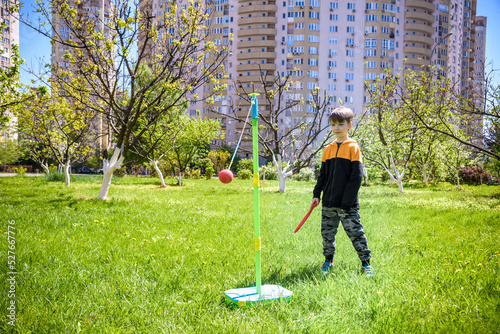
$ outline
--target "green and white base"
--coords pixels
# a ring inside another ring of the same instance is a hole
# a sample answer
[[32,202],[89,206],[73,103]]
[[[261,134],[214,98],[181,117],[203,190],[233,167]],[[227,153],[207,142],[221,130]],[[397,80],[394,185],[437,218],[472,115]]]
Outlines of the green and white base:
[[226,301],[231,307],[237,307],[242,308],[251,306],[257,303],[264,302],[266,303],[271,302],[280,301],[289,302],[291,296],[293,292],[286,289],[277,285],[262,285],[260,296],[257,292],[256,287],[252,287],[240,288],[232,289],[225,291]]

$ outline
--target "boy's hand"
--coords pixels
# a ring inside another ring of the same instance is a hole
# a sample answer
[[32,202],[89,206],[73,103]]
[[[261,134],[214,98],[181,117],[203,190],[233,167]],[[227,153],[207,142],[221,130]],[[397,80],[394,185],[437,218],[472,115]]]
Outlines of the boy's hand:
[[318,205],[320,201],[320,199],[318,198],[313,198],[313,200],[311,204],[312,207],[316,202],[316,205]]

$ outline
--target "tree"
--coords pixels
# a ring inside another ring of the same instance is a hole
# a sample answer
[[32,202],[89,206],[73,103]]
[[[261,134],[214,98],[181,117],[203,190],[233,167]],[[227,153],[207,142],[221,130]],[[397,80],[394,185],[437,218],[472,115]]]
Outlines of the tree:
[[404,192],[403,185],[403,179],[416,148],[416,140],[419,134],[419,131],[401,100],[396,98],[395,94],[400,76],[393,77],[388,73],[385,79],[378,79],[373,90],[367,82],[364,87],[370,92],[370,103],[368,107],[370,113],[360,126],[360,132],[358,141],[362,149],[364,158],[380,166],[389,174],[390,180],[396,182],[400,193]]
[[[439,76],[435,68],[431,68],[430,74],[419,77],[413,76],[410,81],[405,79],[405,84],[412,93],[399,96],[408,109],[418,121],[420,125],[428,130],[444,135],[464,145],[477,152],[481,152],[495,159],[500,160],[500,154],[490,147],[483,145],[483,119],[486,118],[493,122],[500,120],[500,88],[491,84],[491,78],[486,76],[484,83],[484,93],[480,95],[470,87],[468,87],[471,96],[464,96],[460,94],[459,85],[460,81],[454,84],[449,78]],[[414,104],[417,96],[422,103],[433,107],[427,108],[420,108]]]
[[[143,134],[157,125],[160,118],[183,105],[186,100],[199,99],[195,91],[206,81],[216,86],[215,94],[223,88],[219,81],[228,49],[205,38],[208,34],[209,13],[198,3],[189,0],[185,7],[175,2],[166,2],[161,18],[153,15],[151,2],[138,2],[116,1],[106,14],[92,10],[88,12],[79,9],[80,1],[74,7],[67,0],[52,0],[46,3],[39,1],[37,9],[46,19],[47,30],[42,27],[36,28],[54,41],[60,47],[68,47],[65,56],[67,67],[54,62],[51,69],[53,78],[63,89],[67,97],[79,102],[98,117],[102,116],[114,135],[113,145],[109,149],[113,155],[103,158],[103,182],[97,198],[106,199],[114,170],[121,167],[130,149],[143,139]],[[139,84],[139,68],[144,63],[148,64],[152,74],[146,81]],[[56,29],[55,22],[67,28],[68,38]],[[167,103],[162,102],[174,93],[178,95]],[[138,124],[142,118],[146,122]],[[52,21],[52,15],[57,19]],[[137,53],[131,51],[137,48]]]
[[52,96],[42,96],[25,104],[22,108],[17,108],[17,113],[19,120],[19,131],[23,133],[27,142],[25,146],[33,159],[41,163],[48,175],[47,159],[52,156],[63,168],[65,176],[65,185],[70,186],[70,172],[71,163],[85,157],[89,153],[91,141],[89,137],[95,114],[77,101],[72,104],[64,97],[59,95],[55,85],[52,85]]
[[3,166],[3,171],[7,170],[6,166],[9,164],[13,164],[20,159],[22,154],[20,146],[16,140],[7,139],[0,141],[0,162]]
[[[324,149],[332,137],[330,131],[321,140],[321,136],[329,126],[326,118],[333,103],[331,97],[326,95],[326,90],[322,95],[320,88],[316,86],[307,96],[306,103],[294,94],[294,88],[301,83],[290,80],[292,74],[282,77],[278,71],[272,79],[267,75],[267,71],[261,71],[259,87],[253,86],[251,91],[247,91],[242,85],[237,94],[250,105],[251,101],[250,93],[260,93],[259,99],[267,110],[259,115],[259,133],[260,157],[270,157],[277,170],[279,182],[279,192],[285,192],[285,180],[305,167],[311,166],[316,154]],[[234,116],[227,115],[240,122],[246,122],[251,128],[251,122],[235,114]],[[285,121],[288,117],[291,121],[288,126]],[[306,111],[302,112],[304,104]]]
[[177,145],[169,152],[168,159],[177,170],[178,181],[178,185],[182,185],[182,179],[184,176],[186,170],[198,155],[201,155],[212,140],[221,136],[220,133],[221,126],[219,121],[215,120],[201,119],[191,119],[184,117],[181,121],[181,131],[178,138]]
[[[185,113],[188,106],[187,100],[184,104],[171,108],[169,113],[165,114],[158,118],[156,122],[147,127],[146,131],[143,131],[144,127],[149,124],[148,117],[154,116],[154,112],[146,112],[137,123],[136,132],[137,137],[142,131],[141,139],[130,149],[137,160],[147,159],[153,166],[160,180],[162,188],[166,187],[162,171],[159,166],[160,161],[173,149],[176,147],[178,138],[181,131],[181,118]],[[146,64],[142,64],[139,73],[138,84],[140,88],[142,83],[148,82],[152,74],[150,69]],[[176,99],[179,94],[174,92],[161,101],[160,106],[151,103],[151,108],[160,108],[165,104],[171,103],[171,100]],[[155,101],[156,95],[153,90],[151,95],[147,97],[147,101]],[[131,161],[135,161],[132,157]]]

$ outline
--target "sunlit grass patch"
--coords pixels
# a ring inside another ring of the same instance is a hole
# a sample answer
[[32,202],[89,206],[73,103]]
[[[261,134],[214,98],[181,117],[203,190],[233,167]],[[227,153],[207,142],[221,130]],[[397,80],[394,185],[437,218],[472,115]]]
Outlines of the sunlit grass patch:
[[[360,192],[361,216],[372,252],[376,276],[368,279],[361,272],[360,263],[345,233],[340,228],[333,273],[325,277],[318,271],[323,260],[319,225],[321,209],[317,208],[299,232],[294,235],[293,230],[311,206],[313,182],[287,182],[287,191],[279,194],[276,180],[261,185],[262,278],[264,284],[278,284],[294,292],[289,304],[262,305],[246,310],[232,310],[225,305],[223,294],[227,289],[254,285],[253,206],[252,182],[236,179],[226,186],[215,180],[185,180],[185,185],[159,189],[159,182],[151,178],[124,177],[113,179],[108,201],[95,200],[101,184],[97,181],[76,180],[69,189],[58,183],[28,178],[0,179],[0,202],[2,252],[6,252],[6,223],[14,219],[19,229],[16,252],[18,320],[16,329],[20,332],[51,333],[55,332],[164,333],[345,333],[454,332],[492,333],[500,327],[498,313],[500,292],[498,230],[500,226],[500,199],[498,187],[464,187],[458,191],[454,186],[423,187],[406,187],[406,194],[398,194],[397,189],[384,186],[363,187]],[[0,301],[1,330],[11,329],[5,319],[7,303],[5,298]],[[5,282],[7,270],[2,270],[0,277]]]

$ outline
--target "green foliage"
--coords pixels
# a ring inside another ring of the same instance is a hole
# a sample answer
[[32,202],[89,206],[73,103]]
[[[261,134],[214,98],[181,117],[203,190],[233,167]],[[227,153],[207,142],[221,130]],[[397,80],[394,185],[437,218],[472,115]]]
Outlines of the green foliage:
[[253,173],[253,159],[240,159],[242,160],[238,161],[237,168],[238,173],[243,170],[247,170]]
[[271,180],[277,180],[278,178],[278,173],[276,169],[276,168],[272,162],[268,162],[267,164],[260,167],[259,170],[259,177],[260,179]]
[[65,181],[65,177],[64,173],[58,172],[56,167],[56,169],[53,169],[48,175],[44,175],[43,179],[49,182],[63,182]]
[[17,176],[21,176],[21,177],[25,176],[27,169],[27,168],[22,167],[24,166],[20,166],[18,167],[14,167],[13,170],[17,175]]
[[0,141],[0,164],[5,165],[13,164],[17,162],[21,158],[22,154],[21,146],[18,144],[17,140],[12,140],[8,139]]
[[243,169],[238,171],[237,176],[239,179],[246,180],[251,179],[253,175],[253,172],[247,169]]
[[[376,277],[368,278],[360,272],[360,263],[350,241],[341,228],[337,235],[337,249],[333,272],[325,277],[318,271],[323,261],[320,230],[321,210],[316,208],[300,231],[293,235],[293,229],[310,207],[313,182],[290,182],[286,194],[279,193],[277,180],[261,186],[262,284],[278,284],[294,292],[290,303],[259,304],[252,308],[236,310],[228,308],[224,301],[224,290],[255,285],[255,258],[253,254],[253,191],[248,180],[234,180],[229,184],[186,179],[186,186],[158,189],[158,179],[124,177],[116,180],[108,201],[90,200],[99,188],[99,182],[75,181],[70,189],[38,178],[0,178],[0,214],[2,243],[7,244],[7,223],[12,220],[20,234],[16,241],[16,297],[29,307],[16,308],[16,331],[46,333],[124,333],[128,332],[149,333],[345,333],[347,328],[358,333],[491,333],[500,328],[499,307],[499,263],[498,233],[500,221],[500,195],[498,187],[463,186],[461,191],[450,185],[428,186],[408,186],[404,196],[399,196],[396,188],[387,186],[362,187],[360,191],[361,216],[373,256],[372,263],[376,271]],[[9,299],[1,298],[0,307],[5,317]],[[9,332],[12,327],[5,321],[0,323],[0,332]]]
[[298,174],[294,174],[293,177],[294,180],[299,181],[310,181],[314,180],[314,171],[310,168],[309,168],[305,167],[307,168],[302,168]]
[[205,168],[205,176],[206,180],[211,180],[213,176],[215,171],[213,167],[211,166],[209,166]]
[[212,151],[208,152],[208,157],[211,161],[214,167],[217,174],[222,170],[227,168],[229,164],[229,159],[231,158],[231,154],[229,152],[225,151]]

